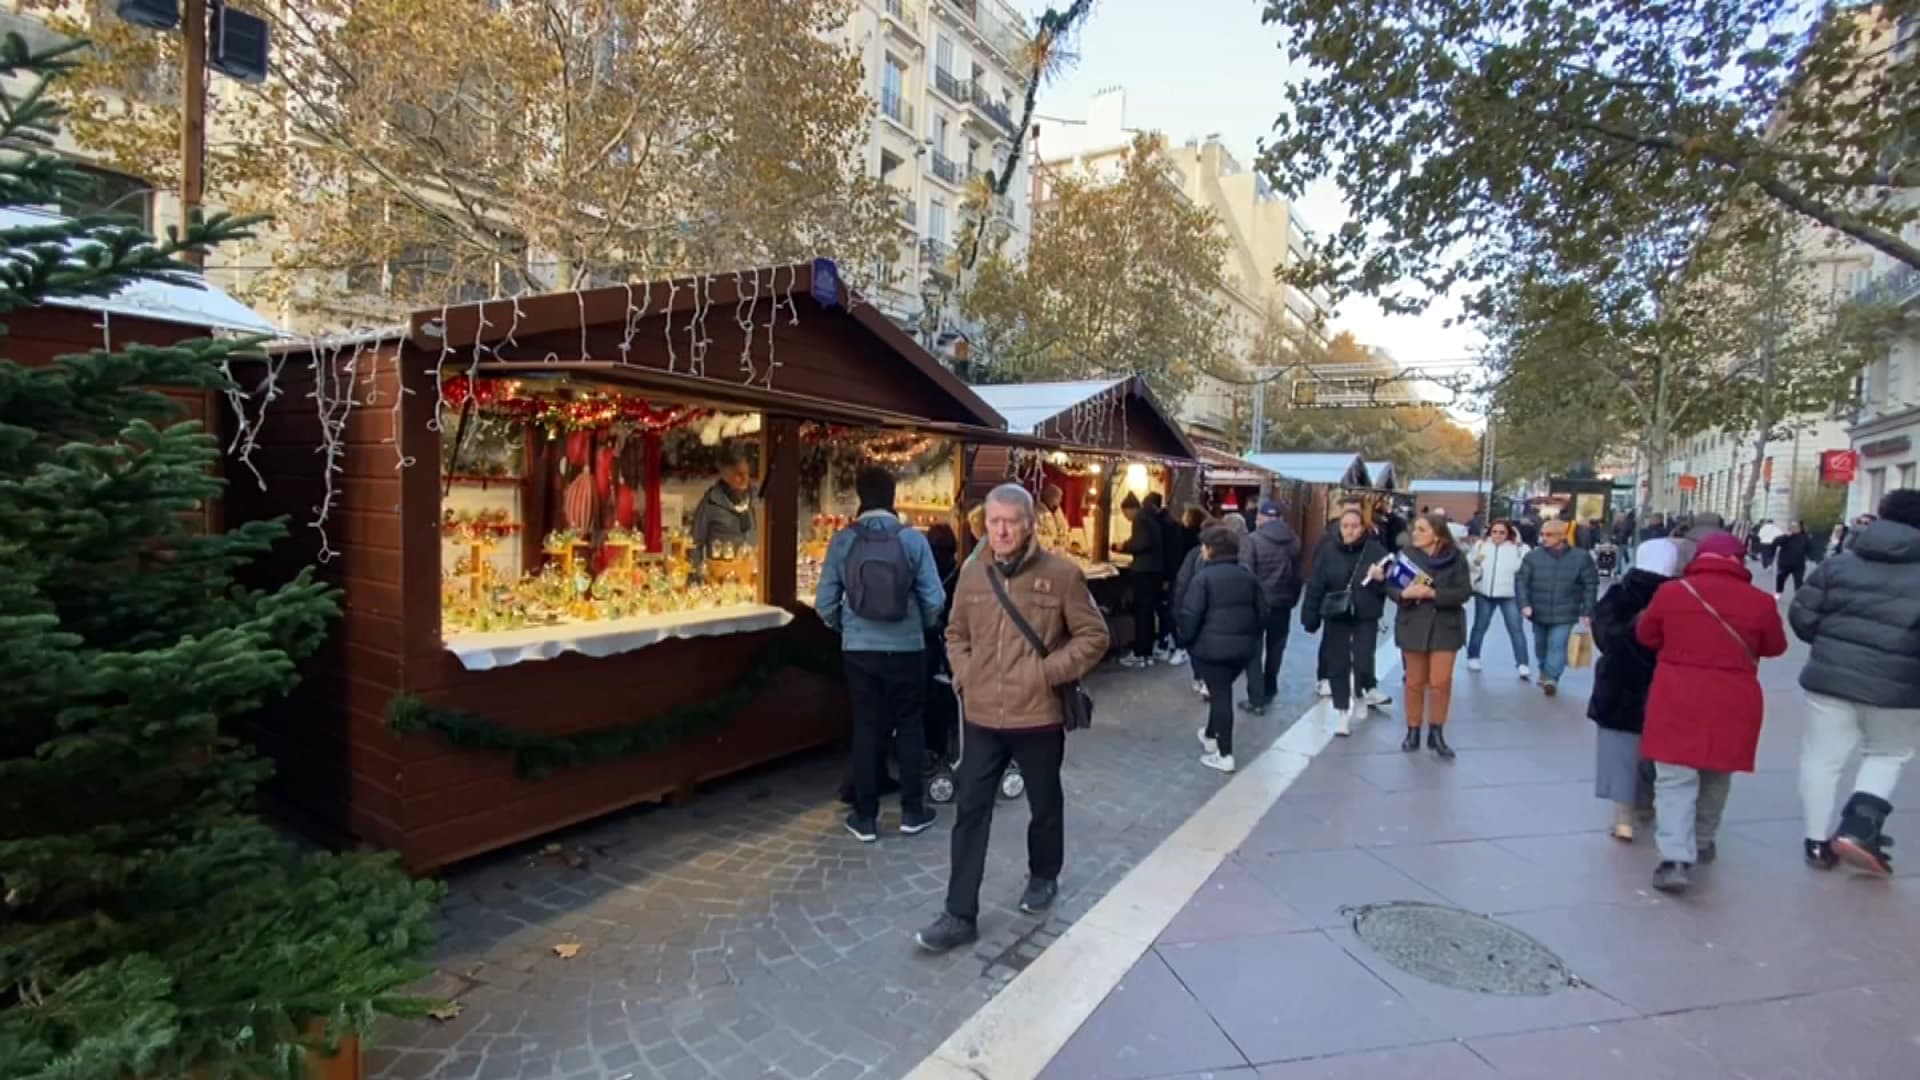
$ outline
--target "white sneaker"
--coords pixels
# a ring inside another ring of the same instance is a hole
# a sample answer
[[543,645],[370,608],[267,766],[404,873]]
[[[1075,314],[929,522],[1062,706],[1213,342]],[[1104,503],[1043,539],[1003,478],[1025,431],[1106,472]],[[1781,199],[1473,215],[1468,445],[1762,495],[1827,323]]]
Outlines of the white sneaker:
[[1208,735],[1204,727],[1197,731],[1197,735],[1201,744],[1207,755],[1218,755],[1217,741]]
[[1149,659],[1129,654],[1119,660],[1119,667],[1134,669],[1147,667],[1150,663]]
[[1480,660],[1476,658],[1469,658],[1467,665],[1467,669],[1471,672],[1479,672],[1484,669]]
[[1321,697],[1330,697],[1332,693],[1331,685],[1329,680],[1322,679],[1318,681],[1316,689],[1317,695]]
[[1194,692],[1200,697],[1202,701],[1210,701],[1210,691],[1204,682],[1197,680],[1193,684]]
[[1357,724],[1367,720],[1369,716],[1368,708],[1364,703],[1355,702],[1350,711],[1350,723]]
[[1225,773],[1231,773],[1235,771],[1236,767],[1233,755],[1223,755],[1216,752],[1209,752],[1200,758],[1200,763],[1204,766]]
[[1175,665],[1186,665],[1189,661],[1189,657],[1187,652],[1183,649],[1175,649],[1169,657],[1169,662]]
[[1351,721],[1353,717],[1353,708],[1343,710],[1334,708],[1334,735],[1340,737],[1351,736]]
[[1382,707],[1392,704],[1393,698],[1381,692],[1378,688],[1367,690],[1360,700],[1366,707]]
[[1532,674],[1529,666],[1525,664],[1521,664],[1518,668],[1518,676],[1523,681],[1529,680]]

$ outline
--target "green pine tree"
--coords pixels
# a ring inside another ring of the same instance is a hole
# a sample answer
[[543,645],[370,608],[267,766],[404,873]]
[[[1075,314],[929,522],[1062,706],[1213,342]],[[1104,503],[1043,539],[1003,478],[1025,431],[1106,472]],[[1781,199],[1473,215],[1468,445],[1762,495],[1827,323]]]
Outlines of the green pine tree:
[[[306,572],[273,589],[242,587],[235,575],[286,533],[284,523],[251,523],[206,536],[192,513],[221,495],[215,443],[155,388],[225,391],[225,360],[257,343],[201,341],[73,356],[34,370],[0,359],[0,1076],[10,1080],[261,1077],[299,1074],[305,1045],[364,1030],[378,1014],[418,1010],[403,989],[430,937],[438,886],[410,881],[391,859],[302,853],[256,814],[255,793],[271,768],[232,727],[243,715],[274,702],[295,683],[295,660],[315,650],[337,610],[335,591]],[[191,280],[178,256],[246,236],[251,222],[217,214],[163,242],[104,217],[0,231],[0,317],[60,297],[107,295],[138,279]],[[46,205],[81,178],[71,166],[46,152],[61,112],[45,95],[48,82],[69,68],[70,46],[37,53],[11,34],[0,47],[0,76],[35,78],[35,89],[0,105],[0,206]]]

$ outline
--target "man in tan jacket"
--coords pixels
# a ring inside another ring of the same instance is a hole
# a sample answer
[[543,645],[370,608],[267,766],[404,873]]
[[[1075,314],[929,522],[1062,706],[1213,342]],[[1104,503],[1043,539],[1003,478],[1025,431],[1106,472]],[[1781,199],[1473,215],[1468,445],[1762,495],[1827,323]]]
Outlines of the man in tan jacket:
[[[986,553],[967,562],[956,583],[946,639],[955,688],[964,703],[963,758],[956,780],[957,817],[952,831],[952,869],[945,913],[915,937],[922,948],[939,953],[977,941],[978,902],[994,805],[1002,775],[1011,760],[1020,766],[1031,811],[1028,841],[1030,879],[1019,906],[1028,913],[1045,912],[1053,902],[1064,857],[1063,796],[1060,771],[1066,741],[1058,690],[1084,676],[1104,659],[1109,645],[1108,629],[1076,564],[1041,549],[1035,538],[1036,509],[1029,492],[1011,483],[995,489],[986,500]],[[997,596],[994,577],[1002,584],[1009,600],[1047,648],[1044,658],[1033,648]]]

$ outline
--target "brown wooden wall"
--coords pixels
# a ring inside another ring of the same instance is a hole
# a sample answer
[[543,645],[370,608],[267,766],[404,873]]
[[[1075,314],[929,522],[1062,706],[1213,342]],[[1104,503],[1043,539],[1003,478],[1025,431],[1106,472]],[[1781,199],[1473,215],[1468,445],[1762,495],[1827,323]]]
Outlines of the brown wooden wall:
[[[266,481],[263,489],[246,466],[229,458],[228,523],[285,516],[290,534],[255,571],[261,583],[287,580],[308,565],[342,590],[342,614],[322,649],[302,665],[302,682],[284,706],[271,709],[257,722],[258,741],[280,766],[270,794],[331,841],[355,836],[389,846],[403,837],[404,772],[409,750],[388,732],[384,718],[388,703],[402,688],[403,606],[400,495],[391,406],[399,387],[395,348],[375,346],[333,358],[338,390],[356,403],[345,415],[336,499],[325,523],[327,545],[339,554],[321,564],[322,536],[311,524],[324,497],[322,435],[311,357],[289,355],[277,381],[281,395],[265,410],[252,463]],[[256,390],[265,371],[250,365],[235,370],[245,387]],[[229,413],[222,424],[230,441],[235,421]],[[350,360],[357,369],[349,384],[344,367]]]

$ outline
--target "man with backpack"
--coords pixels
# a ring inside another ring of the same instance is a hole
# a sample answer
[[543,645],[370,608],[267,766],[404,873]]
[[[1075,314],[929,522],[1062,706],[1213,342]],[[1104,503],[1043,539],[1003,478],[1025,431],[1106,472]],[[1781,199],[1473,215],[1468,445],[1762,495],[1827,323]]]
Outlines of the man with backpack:
[[853,723],[853,807],[844,825],[862,843],[878,839],[878,795],[887,744],[897,738],[901,799],[900,832],[914,835],[931,827],[935,816],[925,803],[925,736],[923,720],[927,682],[926,632],[939,624],[946,597],[928,539],[902,521],[894,511],[895,479],[883,468],[866,467],[855,478],[860,512],[853,523],[832,537],[817,589],[814,607],[825,625],[840,633]]
[[1261,645],[1247,664],[1248,698],[1241,706],[1254,714],[1262,714],[1277,694],[1277,686],[1292,617],[1302,589],[1302,547],[1286,522],[1279,502],[1264,501],[1258,511],[1258,524],[1240,547],[1238,557],[1241,565],[1252,573],[1263,593],[1265,616]]

